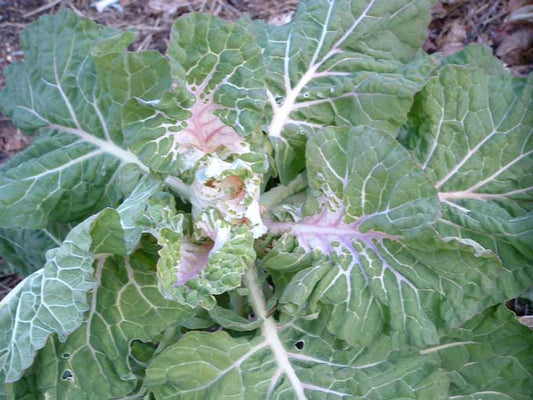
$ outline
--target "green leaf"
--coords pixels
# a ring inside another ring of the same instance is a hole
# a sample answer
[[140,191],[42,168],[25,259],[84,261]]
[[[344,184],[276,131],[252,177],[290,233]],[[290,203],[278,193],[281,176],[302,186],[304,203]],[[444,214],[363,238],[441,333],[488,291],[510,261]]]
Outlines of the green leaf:
[[504,65],[498,58],[494,57],[492,48],[475,44],[470,44],[463,50],[443,59],[442,60],[442,66],[453,64],[479,68],[483,70],[488,74],[501,79],[507,79],[509,74]]
[[232,311],[225,308],[219,306],[215,306],[214,308],[208,311],[211,318],[219,325],[224,328],[232,330],[237,331],[243,332],[256,330],[260,325],[260,320],[251,321],[239,315]]
[[394,345],[438,343],[442,333],[465,322],[482,309],[481,304],[486,298],[500,269],[497,257],[470,240],[450,239],[442,240],[427,226],[433,223],[438,215],[438,200],[434,189],[421,170],[411,161],[408,153],[388,134],[367,128],[337,129],[329,128],[314,135],[308,143],[307,156],[309,190],[306,202],[297,221],[273,221],[265,223],[271,233],[283,234],[277,257],[283,256],[288,261],[265,260],[265,266],[283,272],[279,264],[294,265],[303,269],[295,274],[279,299],[291,313],[306,312],[312,314],[320,312],[328,315],[327,327],[330,331],[353,345],[369,344],[382,335],[389,335]]
[[36,377],[34,372],[31,367],[20,380],[13,384],[3,384],[0,388],[0,399],[4,400],[34,400],[39,398],[39,392],[35,381]]
[[[82,325],[62,343],[56,338],[51,337],[36,359],[33,369],[36,376],[36,386],[39,392],[54,399],[98,399],[119,398],[141,392],[144,369],[137,361],[137,369],[130,358],[134,352],[132,341],[136,340],[146,342],[159,339],[159,335],[167,328],[178,324],[192,314],[188,308],[168,300],[165,300],[158,291],[154,257],[150,256],[142,251],[138,251],[130,257],[104,256],[98,258],[95,273],[97,284],[89,296],[89,310],[85,313]],[[149,358],[153,354],[153,350],[144,356]],[[139,358],[139,348],[134,353]],[[14,384],[20,386],[23,382]]]
[[533,349],[533,331],[519,323],[513,313],[501,306],[496,306],[477,316],[460,328],[455,330],[445,338],[439,346],[420,351],[422,354],[429,355],[436,352],[441,359],[441,368],[445,370],[450,380],[450,394],[452,399],[471,400],[529,400],[533,391],[533,363],[531,356]]
[[[66,237],[60,247],[50,250],[46,254],[46,262],[43,268],[30,275],[6,296],[0,304],[0,324],[2,331],[0,338],[0,381],[12,382],[18,380],[25,369],[32,365],[36,352],[44,347],[49,336],[55,333],[62,342],[83,323],[83,314],[89,307],[87,292],[99,284],[94,275],[93,263],[95,259],[95,251],[116,251],[120,254],[133,250],[142,233],[140,229],[131,225],[131,221],[136,221],[144,209],[149,198],[158,189],[160,182],[149,177],[145,177],[127,200],[116,211],[107,209],[101,213],[86,220],[74,228]],[[110,227],[115,234],[122,232],[121,246],[116,246],[117,238],[113,237],[110,246],[108,232],[101,226]]]
[[352,347],[345,342],[337,339],[327,331],[323,319],[313,321],[291,320],[277,325],[272,317],[266,317],[264,305],[257,310],[262,323],[262,334],[252,338],[233,338],[225,332],[190,332],[155,358],[147,370],[145,383],[158,399],[217,399],[221,398],[256,399],[260,398],[277,399],[330,399],[353,398],[378,399],[446,399],[447,379],[438,369],[437,358],[417,354],[409,351],[395,352],[383,337],[367,348]]
[[253,234],[247,226],[233,227],[222,220],[217,212],[212,209],[199,215],[193,227],[191,227],[183,214],[176,214],[173,199],[158,203],[153,202],[141,222],[143,229],[156,237],[161,248],[159,252],[160,259],[157,264],[160,288],[165,297],[174,299],[193,308],[199,306],[209,309],[213,308],[216,303],[214,296],[235,288],[239,286],[246,266],[253,264],[255,257],[253,246]]
[[96,24],[69,11],[63,11],[51,16],[45,16],[22,32],[22,45],[26,61],[6,68],[6,88],[0,93],[0,109],[19,127],[27,132],[40,134],[39,138],[25,151],[6,165],[0,174],[0,226],[11,227],[44,228],[51,222],[79,221],[107,206],[115,206],[133,188],[131,167],[120,167],[124,164],[133,163],[146,170],[134,154],[124,148],[121,124],[121,107],[128,97],[157,98],[170,84],[169,66],[163,56],[153,52],[133,54],[122,53],[133,39],[132,32],[118,35],[116,31]]
[[155,102],[136,100],[128,103],[124,116],[128,144],[144,163],[154,170],[166,173],[181,174],[195,167],[196,162],[207,154],[215,153],[223,159],[233,156],[238,157],[248,153],[256,146],[260,136],[260,124],[266,99],[264,88],[264,72],[261,50],[253,41],[252,37],[238,26],[204,14],[193,14],[180,17],[173,27],[168,53],[176,86],[176,92],[166,94],[161,100]]
[[324,127],[337,125],[370,126],[383,130],[395,135],[398,128],[404,123],[414,95],[421,88],[433,66],[431,61],[425,57],[418,57],[413,64],[409,64],[424,41],[431,2],[424,0],[407,1],[371,0],[307,0],[300,2],[299,9],[291,22],[283,26],[269,26],[262,22],[252,24],[250,28],[256,35],[264,50],[267,73],[266,79],[271,111],[267,120],[267,131],[275,152],[277,170],[283,183],[288,184],[305,165],[305,139]]
[[14,269],[20,275],[27,276],[43,267],[46,261],[45,252],[50,249],[56,247],[62,243],[67,234],[73,228],[68,224],[53,224],[45,228],[39,230],[23,229],[25,228],[0,229],[0,254],[4,262]]
[[[531,246],[533,238],[533,135],[533,77],[527,80],[513,77],[506,73],[488,73],[482,69],[450,65],[441,69],[418,96],[408,126],[407,145],[412,148],[414,155],[439,192],[443,213],[436,226],[442,235],[469,238],[496,252],[502,260],[505,269],[498,281],[498,290],[489,305],[517,296],[533,283],[533,252]],[[470,52],[466,55],[486,60],[486,54]]]
[[83,312],[88,308],[86,294],[95,284],[93,273],[93,257],[90,251],[91,240],[90,233],[90,219],[74,228],[67,236],[60,247],[49,251],[46,256],[47,261],[43,269],[37,271],[23,281],[4,298],[0,304],[0,324],[2,331],[0,338],[0,351],[1,381],[13,382],[19,379],[23,371],[32,364],[36,352],[44,346],[49,335],[56,332],[62,341],[81,325]]

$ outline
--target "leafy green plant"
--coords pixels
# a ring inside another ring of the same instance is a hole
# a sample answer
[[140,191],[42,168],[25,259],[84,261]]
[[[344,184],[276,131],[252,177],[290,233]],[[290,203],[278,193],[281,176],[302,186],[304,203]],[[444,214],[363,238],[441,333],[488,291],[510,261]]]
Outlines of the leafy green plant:
[[26,61],[6,69],[6,86],[0,95],[0,109],[27,133],[37,135],[32,145],[2,167],[0,179],[0,251],[9,263],[28,276],[0,304],[0,376],[5,383],[2,396],[15,399],[400,399],[529,399],[533,388],[533,334],[501,304],[532,286],[533,81],[512,77],[487,49],[473,46],[447,60],[422,54],[430,0],[303,0],[291,23],[277,27],[245,19],[232,24],[198,13],[176,20],[166,56],[153,51],[127,52],[136,34],[103,27],[66,11],[39,19],[21,34]]

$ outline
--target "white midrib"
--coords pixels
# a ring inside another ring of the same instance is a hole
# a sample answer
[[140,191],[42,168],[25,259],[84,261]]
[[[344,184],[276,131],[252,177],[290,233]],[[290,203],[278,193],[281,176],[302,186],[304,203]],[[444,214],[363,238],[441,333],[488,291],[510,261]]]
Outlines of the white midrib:
[[266,315],[268,313],[263,293],[253,266],[247,269],[245,276],[246,285],[248,289],[252,306],[256,314],[263,322],[261,329],[265,341],[271,349],[279,369],[286,375],[295,393],[296,399],[303,400],[307,399],[304,392],[305,385],[300,380],[290,362],[288,353],[284,347],[278,335],[276,324],[273,318]]
[[[84,141],[93,145],[102,151],[115,157],[122,161],[124,163],[131,163],[135,164],[145,173],[149,174],[150,170],[132,153],[122,148],[111,142],[99,138],[88,133],[81,129],[76,128],[72,128],[54,124],[50,124],[48,128],[64,132],[70,133],[75,135]],[[175,177],[169,176],[165,178],[165,183],[181,196],[187,200],[189,197],[189,187],[179,179]]]
[[[502,118],[498,127],[494,128],[491,133],[490,133],[476,144],[471,150],[469,147],[469,150],[463,157],[441,180],[437,182],[435,186],[438,190],[456,174],[471,158],[479,149],[495,135],[503,133],[505,134],[511,130],[504,132],[500,132],[499,130],[501,126],[506,120],[513,107],[518,99],[518,96],[512,103]],[[492,117],[489,109],[489,115]]]
[[59,173],[66,170],[72,166],[80,163],[90,159],[104,153],[104,151],[100,150],[96,150],[81,156],[59,166],[59,167],[51,169],[35,175],[31,175],[24,178],[20,179],[20,181],[31,180],[35,180],[47,175],[58,172]]
[[458,346],[462,346],[471,344],[475,344],[478,342],[470,341],[465,341],[461,342],[453,342],[421,350],[418,352],[422,355],[430,354],[431,353],[440,351],[445,349],[454,347]]
[[[367,16],[370,9],[374,6],[375,0],[371,0],[361,14],[347,30],[340,39],[336,42],[328,53],[319,61],[317,61],[318,56],[322,49],[325,39],[332,12],[334,1],[330,4],[321,37],[314,53],[308,69],[300,79],[297,85],[291,89],[287,87],[285,98],[283,104],[277,108],[275,101],[272,104],[274,111],[274,115],[268,129],[269,136],[280,138],[282,130],[295,106],[297,97],[303,89],[313,78],[317,76],[316,72],[320,66],[324,64],[329,58],[338,52],[341,45],[363,20]],[[285,76],[286,82],[289,77]],[[289,35],[289,42],[291,38]]]
[[[474,393],[469,394],[470,399],[471,398],[475,398],[475,395],[496,395],[499,397],[504,397],[510,400],[513,400],[513,398],[506,394],[502,392],[494,391],[479,391]],[[448,398],[450,399],[465,399],[465,395],[458,395],[456,396],[452,396]]]
[[465,199],[488,200],[492,199],[496,200],[501,199],[503,200],[508,198],[508,196],[524,193],[533,189],[533,187],[529,187],[518,189],[504,193],[476,193],[475,191],[492,181],[502,173],[523,159],[533,154],[533,150],[532,150],[520,155],[510,162],[500,168],[486,179],[482,180],[463,191],[439,192],[439,197],[442,201],[456,199]]
[[533,190],[533,187],[527,187],[525,188],[519,189],[511,191],[504,193],[478,193],[472,192],[468,190],[464,191],[446,192],[439,192],[438,195],[440,200],[443,201],[458,199],[464,199],[483,200],[507,200],[511,196],[521,194]]
[[[88,343],[88,347],[93,355],[95,359],[97,359],[95,351],[91,345],[90,346],[91,340],[92,320],[94,315],[96,311],[98,296],[98,290],[101,284],[101,280],[104,264],[108,256],[107,253],[99,256],[97,260],[97,264],[95,276],[95,286],[92,291],[92,295],[90,308],[89,315],[87,316],[86,339],[86,343]],[[100,367],[99,362],[98,365]]]
[[[76,128],[72,128],[53,124],[33,110],[22,107],[48,123],[50,128],[71,133],[79,137],[83,140],[94,145],[103,151],[118,158],[124,163],[133,163],[139,166],[142,171],[149,174],[150,170],[132,153],[120,147],[109,141],[103,140],[84,131],[81,126],[77,117],[73,106],[62,87],[60,77],[57,70],[56,55],[56,49],[54,44],[53,54],[54,58],[53,69],[54,67],[54,75],[56,82],[53,86],[57,88],[67,108]],[[164,180],[167,185],[184,199],[189,199],[189,187],[179,179],[175,177],[169,176]],[[106,137],[109,137],[109,133],[102,115],[95,101],[94,108],[105,132]]]
[[294,107],[297,98],[303,88],[312,80],[319,65],[316,64],[311,66],[303,76],[295,87],[287,92],[285,99],[281,107],[275,109],[273,118],[269,128],[269,135],[273,137],[281,137],[281,133],[288,117]]
[[104,152],[114,156],[125,163],[133,163],[139,166],[143,171],[148,173],[149,169],[133,154],[129,151],[125,150],[111,142],[106,141],[89,134],[81,129],[67,127],[54,124],[50,124],[50,128],[56,130],[70,133],[75,135],[84,141],[92,144]]
[[311,235],[316,234],[320,235],[340,237],[347,236],[355,238],[359,236],[362,238],[372,237],[372,238],[395,239],[402,239],[398,236],[389,235],[385,233],[373,231],[363,232],[358,231],[356,227],[347,225],[342,227],[334,226],[324,226],[302,223],[280,222],[265,222],[268,228],[270,233],[278,234],[287,232],[297,236],[303,234],[307,234]]

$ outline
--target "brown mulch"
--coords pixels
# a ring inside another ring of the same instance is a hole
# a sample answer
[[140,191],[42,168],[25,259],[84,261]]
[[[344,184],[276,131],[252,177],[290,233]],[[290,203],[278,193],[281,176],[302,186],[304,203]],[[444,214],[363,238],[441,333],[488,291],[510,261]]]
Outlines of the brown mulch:
[[[278,24],[289,19],[296,7],[298,0],[120,0],[117,7],[109,7],[100,13],[92,6],[97,0],[0,0],[0,90],[4,85],[3,68],[17,61],[24,60],[18,37],[20,31],[43,14],[54,13],[62,7],[67,7],[79,14],[90,18],[101,24],[121,29],[136,28],[139,32],[138,38],[132,46],[132,50],[156,49],[163,53],[166,49],[171,25],[176,18],[183,14],[196,11],[208,13],[233,21],[246,12],[251,18],[259,18]],[[468,43],[479,43],[489,46],[515,75],[524,76],[533,70],[533,0],[438,0],[432,10],[432,19],[424,48],[428,53],[439,52],[448,55],[463,49]],[[0,165],[31,142],[31,138],[23,134],[0,113]],[[0,277],[0,300],[19,280],[16,276]]]
[[432,11],[432,19],[428,31],[428,37],[423,49],[429,53],[438,51],[447,56],[463,49],[467,44],[476,43],[490,47],[495,55],[517,76],[527,76],[533,69],[533,0],[442,0],[437,2]]

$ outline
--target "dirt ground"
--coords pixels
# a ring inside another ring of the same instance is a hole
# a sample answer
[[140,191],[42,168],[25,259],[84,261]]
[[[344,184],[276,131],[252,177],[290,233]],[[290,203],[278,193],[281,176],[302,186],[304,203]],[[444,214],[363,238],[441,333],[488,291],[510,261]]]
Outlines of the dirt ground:
[[[298,0],[116,0],[114,4],[100,11],[96,8],[97,0],[0,0],[0,89],[5,85],[2,70],[11,63],[24,60],[18,37],[21,30],[42,15],[54,13],[65,6],[79,14],[90,18],[102,24],[124,29],[134,27],[140,32],[138,38],[132,46],[132,50],[156,49],[165,52],[171,25],[176,18],[183,14],[196,11],[210,13],[229,20],[234,20],[246,13],[252,18],[261,18],[273,23],[288,21],[297,6]],[[479,43],[489,46],[516,76],[525,76],[533,70],[533,0],[438,0],[432,10],[432,20],[428,30],[428,37],[423,49],[429,53],[438,52],[448,55],[460,50],[470,43]],[[11,124],[7,118],[0,113],[0,165],[17,152],[23,149],[31,143],[31,138],[23,134]],[[0,300],[20,279],[14,275],[0,278]]]

